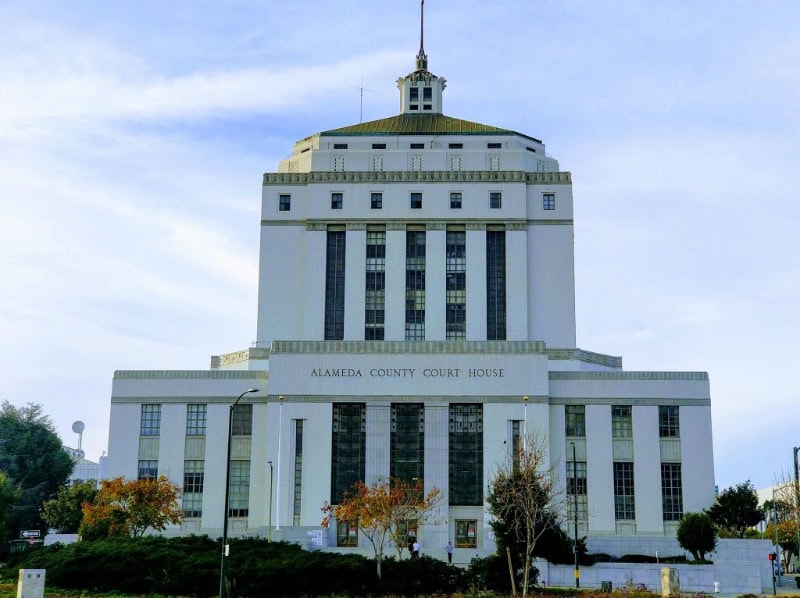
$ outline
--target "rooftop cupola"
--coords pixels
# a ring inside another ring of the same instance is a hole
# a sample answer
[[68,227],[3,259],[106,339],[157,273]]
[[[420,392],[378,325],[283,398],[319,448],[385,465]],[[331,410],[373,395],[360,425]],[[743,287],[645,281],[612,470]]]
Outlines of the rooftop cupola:
[[427,70],[428,59],[424,49],[424,0],[421,0],[420,11],[420,47],[416,59],[416,70],[409,74],[397,80],[397,84],[400,91],[401,114],[411,114],[442,113],[442,95],[446,85],[446,80],[431,73]]

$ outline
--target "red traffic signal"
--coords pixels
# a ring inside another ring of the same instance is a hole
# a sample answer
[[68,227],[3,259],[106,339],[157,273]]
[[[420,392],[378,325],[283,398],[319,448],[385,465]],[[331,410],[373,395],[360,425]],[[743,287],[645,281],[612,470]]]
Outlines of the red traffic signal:
[[775,553],[769,553],[768,558],[770,561],[774,561],[775,559]]

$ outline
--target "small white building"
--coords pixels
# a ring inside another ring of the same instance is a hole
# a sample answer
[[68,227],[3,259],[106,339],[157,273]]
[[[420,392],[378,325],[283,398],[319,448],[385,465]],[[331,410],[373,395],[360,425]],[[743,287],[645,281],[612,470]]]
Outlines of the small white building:
[[[440,523],[419,529],[421,547],[443,547],[452,539],[460,562],[495,549],[483,500],[495,469],[524,430],[543,438],[577,509],[579,532],[591,541],[673,537],[680,515],[708,507],[715,498],[709,382],[706,372],[624,371],[621,358],[581,349],[576,342],[572,180],[536,137],[443,114],[444,79],[430,72],[421,46],[414,71],[398,80],[400,114],[314,134],[297,141],[290,156],[263,177],[257,342],[253,348],[213,358],[209,371],[116,371],[112,391],[108,475],[133,478],[165,474],[184,489],[185,524],[169,532],[222,535],[229,406],[248,388],[234,412],[229,513],[232,534],[268,535],[305,543],[318,532],[323,502],[335,503],[358,479],[371,483],[390,476],[423,480],[426,488],[437,487],[447,496]],[[342,523],[323,533],[321,545],[346,549],[366,542]]]

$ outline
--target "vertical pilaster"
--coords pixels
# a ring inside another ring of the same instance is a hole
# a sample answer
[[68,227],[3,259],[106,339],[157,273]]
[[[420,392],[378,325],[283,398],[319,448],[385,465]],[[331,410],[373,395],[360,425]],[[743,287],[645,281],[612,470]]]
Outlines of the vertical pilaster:
[[369,486],[382,479],[388,479],[390,472],[390,439],[391,435],[390,422],[390,415],[391,407],[389,403],[368,402],[366,408],[366,448],[365,483]]
[[449,406],[438,404],[425,404],[425,443],[424,484],[426,493],[435,486],[442,492],[442,498],[437,508],[432,514],[432,522],[421,529],[421,542],[423,547],[431,547],[431,550],[443,550],[447,544],[449,535],[449,511],[447,498],[449,491]]
[[487,289],[486,284],[486,230],[484,224],[468,224],[466,232],[466,293],[467,297],[466,310],[466,334],[467,340],[486,340]]
[[363,340],[365,325],[365,290],[366,268],[366,227],[362,225],[348,225],[346,236],[345,285],[346,283],[345,301],[344,340]]
[[446,311],[446,232],[444,223],[436,223],[428,226],[426,238],[425,285],[425,340],[446,340],[446,335],[445,315]]
[[405,340],[405,307],[406,235],[405,226],[391,223],[387,225],[386,242],[385,314],[385,340]]
[[522,274],[527,272],[527,244],[526,233],[524,225],[508,225],[506,232],[506,307],[507,326],[506,335],[508,341],[521,340],[527,340],[528,332],[528,289],[527,278]]

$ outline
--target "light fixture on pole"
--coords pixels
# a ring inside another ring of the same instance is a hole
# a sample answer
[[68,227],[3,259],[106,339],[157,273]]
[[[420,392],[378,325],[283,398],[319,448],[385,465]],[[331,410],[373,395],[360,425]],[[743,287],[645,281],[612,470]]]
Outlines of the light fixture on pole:
[[522,399],[524,406],[523,434],[524,440],[523,446],[527,446],[527,410],[529,398],[527,395],[522,397]]
[[278,442],[277,471],[278,484],[277,485],[276,508],[276,530],[280,530],[280,506],[281,484],[281,456],[282,434],[282,415],[283,405],[285,401],[285,396],[281,395],[279,398],[279,419]]
[[574,543],[573,547],[574,555],[574,573],[576,588],[580,588],[580,576],[578,552],[578,483],[577,472],[576,449],[575,442],[569,442],[572,446],[573,458],[573,486],[574,510],[573,514],[574,526]]
[[798,452],[800,452],[800,447],[793,447],[794,482],[796,510],[797,530],[797,554],[800,555],[800,479],[798,479]]
[[225,561],[228,551],[227,539],[228,527],[229,503],[231,450],[233,427],[233,410],[244,395],[251,393],[259,392],[259,389],[251,388],[239,395],[229,409],[227,441],[226,471],[225,486],[223,529],[221,558],[220,571],[220,585],[219,594],[220,598],[227,598],[227,586],[225,582]]
[[268,462],[270,475],[269,490],[269,500],[268,523],[268,540],[271,541],[272,521],[272,507],[273,485],[273,463],[270,459]]

